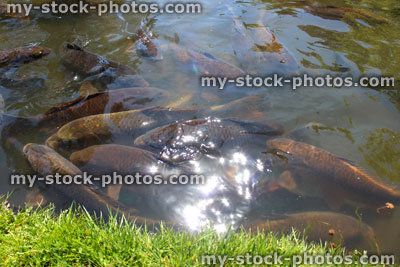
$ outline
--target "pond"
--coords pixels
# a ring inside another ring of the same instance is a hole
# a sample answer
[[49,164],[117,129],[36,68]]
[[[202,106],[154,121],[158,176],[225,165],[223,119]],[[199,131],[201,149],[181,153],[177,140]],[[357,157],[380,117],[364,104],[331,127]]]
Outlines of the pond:
[[[0,72],[2,81],[0,90],[5,102],[4,112],[7,116],[30,117],[40,116],[53,107],[79,99],[83,86],[96,87],[97,92],[127,87],[112,81],[105,87],[65,64],[65,42],[75,43],[79,47],[127,67],[146,80],[151,87],[165,90],[155,104],[172,112],[155,119],[156,123],[140,133],[145,134],[154,128],[178,121],[207,118],[197,128],[191,124],[186,131],[200,131],[182,143],[157,142],[149,147],[143,146],[155,140],[134,140],[141,134],[113,136],[103,143],[136,146],[143,149],[135,158],[117,146],[102,148],[76,156],[88,161],[97,156],[99,161],[88,169],[106,174],[120,169],[107,166],[133,166],[145,158],[156,157],[189,172],[204,174],[207,185],[173,186],[154,186],[141,189],[118,188],[118,201],[129,207],[139,210],[142,217],[181,223],[193,231],[211,223],[222,233],[231,226],[254,225],[259,221],[279,221],[280,225],[298,223],[296,216],[310,216],[309,220],[332,224],[328,228],[336,229],[335,222],[344,221],[343,217],[333,218],[328,216],[346,215],[373,228],[374,241],[348,242],[350,247],[399,255],[400,215],[397,205],[390,197],[379,206],[365,205],[369,197],[374,198],[374,189],[347,181],[347,175],[331,174],[342,168],[355,171],[357,176],[365,175],[374,186],[382,186],[391,192],[400,189],[400,88],[397,82],[400,78],[400,2],[396,0],[353,0],[349,1],[299,0],[268,0],[222,1],[200,1],[203,11],[199,14],[158,14],[108,13],[98,16],[95,11],[88,14],[45,14],[34,10],[28,19],[3,18],[0,22],[0,51],[25,46],[42,46],[52,50],[49,55],[23,66]],[[43,198],[65,208],[71,203],[41,187],[11,184],[10,175],[34,173],[21,150],[28,143],[44,144],[62,125],[44,129],[19,125],[16,131],[6,131],[8,120],[3,118],[0,154],[0,194],[12,193],[9,201],[17,206]],[[397,84],[391,87],[304,86],[294,90],[289,86],[240,87],[228,86],[223,89],[201,86],[199,74],[217,76],[213,67],[201,62],[205,58],[215,63],[229,64],[225,73],[232,71],[264,77],[275,74],[291,77],[307,74],[311,77],[391,77]],[[157,59],[146,58],[131,48],[139,28],[145,29],[160,45],[163,54]],[[270,144],[265,143],[276,137],[288,139],[311,145],[302,147],[299,155]],[[267,134],[242,134],[243,129],[257,130],[269,128]],[[68,158],[70,153],[89,147],[80,145],[59,153]],[[300,184],[290,185],[295,175],[306,176]],[[315,147],[321,149],[321,155],[306,154]],[[334,186],[341,184],[348,189],[347,195]],[[361,201],[342,202],[353,197],[359,194]],[[153,110],[145,115],[150,119],[159,114]],[[290,167],[292,173],[286,176],[286,188],[281,182]],[[179,57],[189,51],[189,62]],[[327,232],[321,239],[332,240]],[[341,176],[339,180],[329,181],[331,177]],[[300,230],[307,230],[302,220]],[[6,83],[7,78],[20,82]],[[162,6],[168,1],[155,1]],[[186,108],[174,113],[174,108]],[[185,124],[176,128],[184,131]],[[71,125],[65,130],[74,131]],[[386,202],[395,206],[389,209]],[[370,177],[378,178],[377,184]],[[146,150],[155,153],[148,156]],[[301,185],[309,190],[300,190]]]

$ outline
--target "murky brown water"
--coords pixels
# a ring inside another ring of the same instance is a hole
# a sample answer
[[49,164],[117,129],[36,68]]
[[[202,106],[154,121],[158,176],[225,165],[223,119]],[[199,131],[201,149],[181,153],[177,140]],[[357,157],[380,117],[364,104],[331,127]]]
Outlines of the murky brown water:
[[[326,127],[317,132],[311,129],[302,131],[296,139],[317,146],[337,155],[355,162],[366,170],[399,188],[400,176],[400,95],[398,90],[391,90],[360,88],[302,88],[294,91],[289,88],[278,88],[223,90],[201,88],[197,77],[183,69],[169,53],[165,51],[163,61],[152,62],[125,52],[136,29],[145,15],[121,14],[110,14],[99,17],[95,14],[55,16],[35,13],[29,22],[19,23],[14,20],[4,20],[0,22],[0,50],[29,45],[39,45],[52,48],[53,52],[45,58],[20,68],[16,74],[18,78],[37,78],[44,79],[20,88],[0,88],[6,104],[5,112],[12,115],[29,116],[41,114],[53,106],[76,99],[79,95],[80,78],[61,64],[60,57],[62,44],[66,41],[75,41],[88,50],[135,69],[154,87],[161,88],[171,92],[164,106],[207,107],[225,103],[245,96],[257,94],[263,95],[263,104],[256,121],[268,120],[280,123],[287,132],[300,128],[310,122],[318,122]],[[344,76],[378,75],[391,76],[400,79],[400,3],[396,0],[375,1],[371,0],[349,1],[268,1],[231,2],[227,1],[203,1],[203,15],[153,15],[152,32],[164,46],[174,40],[183,46],[208,53],[247,71],[252,70],[265,74],[286,71],[255,63],[246,65],[239,64],[244,61],[235,50],[235,37],[231,12],[226,5],[230,5],[236,16],[246,25],[250,34],[259,26],[267,26],[292,55],[299,66],[298,73],[309,73],[315,75],[325,73]],[[224,175],[224,168],[211,167],[207,161],[196,162],[198,170],[208,170],[212,182],[207,187],[189,188],[190,194],[182,198],[166,194],[160,202],[147,197],[132,196],[130,192],[121,191],[120,200],[143,210],[153,217],[165,217],[172,212],[191,228],[196,229],[209,222],[214,223],[222,232],[230,222],[237,226],[245,218],[250,218],[306,211],[331,210],[318,198],[300,198],[293,194],[279,191],[256,198],[251,192],[251,182],[244,181],[238,188],[239,196],[234,197],[219,190],[220,182],[219,177]],[[397,223],[400,217],[397,207],[391,216],[379,215],[368,209],[348,205],[341,208],[339,212],[355,217],[356,211],[361,217],[363,222],[372,226],[376,234],[381,252],[400,254],[399,240],[400,229]],[[22,186],[11,186],[9,178],[11,174],[30,172],[29,166],[19,151],[0,149],[1,193],[14,192],[10,200],[16,204],[24,204],[32,190]],[[258,160],[262,160],[263,147],[255,148],[247,144],[234,148],[222,156],[236,176],[247,177],[251,181],[266,178],[256,167]],[[347,16],[340,20],[321,16],[306,11],[305,6],[314,4],[352,8],[373,14],[386,22],[357,17]],[[20,142],[32,142],[43,143],[47,137],[24,128],[26,132]],[[248,114],[239,108],[233,115],[240,118]],[[263,11],[265,15],[260,24],[259,16]],[[363,248],[372,249],[364,244]]]

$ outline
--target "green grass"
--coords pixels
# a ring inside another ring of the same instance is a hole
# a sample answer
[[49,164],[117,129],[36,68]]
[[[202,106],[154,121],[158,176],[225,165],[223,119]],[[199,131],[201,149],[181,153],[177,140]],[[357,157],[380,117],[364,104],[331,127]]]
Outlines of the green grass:
[[[96,219],[80,208],[66,210],[58,216],[54,216],[54,208],[50,207],[41,209],[27,208],[16,214],[8,208],[5,201],[1,201],[0,216],[0,266],[203,266],[201,262],[201,255],[226,255],[230,257],[249,254],[256,255],[269,255],[275,253],[288,257],[304,253],[322,255],[328,252],[332,255],[342,254],[343,249],[327,247],[321,244],[308,244],[294,233],[290,236],[282,237],[264,233],[250,234],[244,231],[230,232],[221,236],[210,230],[205,230],[197,234],[186,232],[175,232],[171,229],[163,227],[154,234],[133,224],[112,218],[107,222]],[[223,266],[236,266],[231,261]],[[353,258],[357,258],[357,253],[353,253]],[[290,262],[285,262],[290,266]]]

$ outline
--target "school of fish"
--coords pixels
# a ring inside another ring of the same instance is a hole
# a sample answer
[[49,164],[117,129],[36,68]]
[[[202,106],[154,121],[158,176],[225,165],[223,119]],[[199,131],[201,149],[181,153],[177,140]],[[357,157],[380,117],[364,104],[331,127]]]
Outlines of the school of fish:
[[[197,185],[184,186],[160,185],[110,185],[104,188],[98,184],[90,186],[82,184],[39,186],[44,199],[61,198],[65,201],[76,202],[93,212],[101,212],[104,216],[110,211],[137,223],[155,226],[162,220],[177,227],[191,227],[178,208],[171,215],[160,218],[147,218],[140,207],[131,207],[122,201],[124,192],[139,198],[154,199],[163,205],[171,207],[181,200],[188,199],[188,205],[204,201],[211,197],[249,206],[249,198],[277,197],[283,192],[306,198],[318,198],[326,202],[326,210],[300,212],[289,214],[266,214],[250,220],[251,209],[220,208],[221,203],[209,206],[229,213],[241,211],[242,216],[233,223],[253,231],[271,231],[275,233],[290,233],[293,227],[313,241],[323,240],[338,243],[360,238],[373,242],[374,230],[358,218],[339,212],[343,206],[376,210],[389,203],[397,207],[400,203],[400,191],[359,167],[356,163],[309,144],[292,140],[282,126],[263,117],[265,106],[260,95],[252,95],[223,104],[216,104],[209,107],[168,107],[169,92],[159,88],[154,88],[133,69],[86,50],[76,43],[66,42],[62,48],[62,63],[66,71],[77,73],[82,77],[81,97],[53,108],[42,115],[31,117],[17,117],[6,114],[4,100],[0,93],[0,109],[1,139],[3,147],[19,149],[30,165],[33,173],[43,176],[55,174],[77,176],[84,172],[97,176],[114,173],[122,175],[160,173],[165,180],[168,174],[196,173],[205,175],[207,185],[216,181],[220,185],[206,191],[197,189]],[[250,30],[228,6],[232,19],[233,48],[240,64],[236,66],[205,52],[195,50],[177,43],[160,44],[142,22],[125,53],[134,53],[157,64],[170,54],[187,75],[226,77],[232,79],[250,73],[261,73],[255,66],[265,65],[283,72],[296,72],[298,65],[288,50],[267,27],[256,27]],[[26,46],[0,52],[0,85],[9,86],[21,81],[13,78],[13,71],[21,66],[48,56],[52,51],[46,47]],[[325,18],[340,20],[347,16],[368,19],[385,24],[383,19],[348,8],[316,6],[303,7],[306,12]],[[32,143],[23,136],[26,130],[41,132],[48,138],[43,144]],[[6,14],[4,4],[0,4],[0,19],[14,19],[23,22],[30,18],[21,14]],[[216,179],[213,175],[214,171],[220,173]],[[262,15],[257,23],[262,26]]]

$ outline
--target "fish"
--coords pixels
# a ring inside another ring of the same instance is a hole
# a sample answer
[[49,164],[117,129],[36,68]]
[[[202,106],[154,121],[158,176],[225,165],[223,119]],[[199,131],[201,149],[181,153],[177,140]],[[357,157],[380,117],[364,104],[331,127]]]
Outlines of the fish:
[[382,206],[388,202],[396,204],[400,204],[400,191],[392,188],[386,185],[381,181],[350,161],[339,157],[327,151],[308,144],[283,138],[279,138],[266,141],[267,148],[275,153],[280,153],[277,165],[272,166],[280,166],[284,170],[280,178],[276,181],[280,186],[298,194],[308,196],[317,196],[325,199],[331,208],[337,209],[343,205],[345,201],[354,202],[358,205],[367,206],[373,208]]
[[[157,224],[153,220],[136,216],[138,212],[133,209],[128,209],[120,203],[109,198],[100,192],[95,192],[87,186],[83,184],[78,184],[72,183],[68,185],[64,184],[52,184],[53,190],[54,190],[66,197],[76,201],[87,209],[91,211],[101,212],[104,215],[108,215],[110,211],[120,216],[124,216],[128,219],[140,224],[149,223]],[[23,147],[23,152],[33,170],[41,177],[58,174],[63,175],[69,175],[74,177],[83,175],[82,171],[69,161],[47,146],[30,143]]]
[[47,131],[62,126],[67,123],[80,118],[93,115],[118,112],[145,108],[160,104],[167,98],[168,93],[162,89],[147,87],[142,88],[138,87],[129,88],[114,90],[106,92],[102,92],[79,98],[73,101],[52,108],[42,115],[29,118],[5,116],[8,127],[5,129],[10,136],[20,133],[22,129],[26,129],[26,127],[33,127],[42,131]]
[[[154,154],[146,150],[138,149],[140,148],[112,144],[108,144],[106,145],[97,145],[89,147],[71,154],[70,161],[77,166],[83,171],[95,176],[115,173],[122,176],[139,174],[143,176],[146,175],[161,175],[163,180],[168,174],[177,173],[178,169],[170,163],[161,160]],[[160,195],[160,190],[166,190],[165,186],[161,184],[155,186],[139,184],[125,185],[127,184],[118,184],[117,195],[120,189],[123,187],[145,196],[151,196],[155,197]],[[116,193],[114,188],[113,193],[114,195]]]
[[308,241],[313,241],[317,242],[324,241],[332,241],[336,244],[350,242],[359,239],[363,239],[372,242],[375,240],[375,234],[373,229],[369,226],[350,216],[338,213],[317,211],[313,212],[306,212],[287,215],[281,215],[271,216],[275,218],[268,220],[257,220],[245,224],[244,228],[253,231],[251,232],[263,231],[288,235],[295,229],[306,237]]
[[264,24],[262,20],[266,10],[263,10],[260,14],[257,24],[246,24],[234,15],[234,10],[230,6],[229,9],[233,18],[233,24],[232,45],[236,56],[242,67],[245,66],[246,70],[252,73],[256,73],[265,72],[265,68],[275,72],[278,71],[285,73],[290,70],[294,70],[299,67],[294,58],[285,46],[277,40],[275,36]]
[[46,144],[56,150],[61,151],[75,149],[108,142],[111,140],[115,142],[119,137],[123,139],[129,139],[132,144],[134,138],[142,134],[150,129],[166,123],[182,119],[196,118],[199,110],[195,108],[160,108],[156,107],[145,109],[128,111],[109,114],[103,114],[85,117],[71,122],[63,126],[54,134],[47,139]]
[[172,54],[175,60],[184,66],[186,70],[199,76],[226,77],[232,79],[245,76],[245,72],[239,68],[214,57],[210,54],[198,52],[194,50],[180,46],[176,44],[170,44],[168,49]]
[[65,43],[63,47],[63,52],[62,61],[65,66],[74,71],[87,78],[88,81],[98,80],[100,82],[106,84],[111,84],[119,82],[126,84],[128,81],[130,87],[145,87],[149,86],[149,83],[136,73],[136,71],[129,67],[120,64],[120,63],[112,61],[100,56],[85,50],[76,44],[74,43]]
[[50,54],[52,50],[49,48],[38,46],[27,46],[23,47],[20,47],[2,51],[0,51],[0,68],[7,69],[21,66],[21,65],[35,61],[44,57]]
[[144,174],[147,174],[163,172],[167,169],[171,167],[171,165],[162,161],[163,160],[158,159],[156,155],[148,151],[139,148],[113,144],[107,144],[103,145],[99,145],[91,146],[80,151],[75,152],[71,154],[70,159],[71,162],[83,170],[96,175],[115,172],[122,175],[134,174],[136,172],[140,172]]
[[152,147],[161,147],[166,144],[170,145],[174,143],[182,143],[182,145],[187,145],[194,142],[196,143],[218,141],[214,144],[218,147],[220,146],[216,144],[221,144],[242,135],[259,135],[272,136],[281,134],[282,130],[274,127],[266,123],[261,123],[233,120],[235,119],[222,119],[209,117],[205,119],[190,120],[186,121],[173,123],[169,125],[159,127],[137,138],[134,143],[136,145],[149,145]]
[[278,128],[271,124],[234,120],[236,119],[221,119],[213,117],[208,118],[178,122],[156,128],[136,138],[134,142],[134,146],[145,147],[155,150],[162,150],[163,159],[167,159],[173,162],[179,162],[197,159],[205,154],[219,154],[222,147],[229,148],[232,146],[239,146],[255,144],[259,138],[264,142],[268,138],[282,133],[282,129]]
[[29,16],[26,15],[25,12],[8,12],[7,7],[7,3],[0,3],[0,19],[7,19],[11,18],[20,20],[23,22],[25,22],[29,21]]
[[377,22],[384,23],[390,22],[386,18],[373,14],[367,12],[345,7],[325,6],[312,6],[307,6],[303,9],[309,13],[322,18],[332,20],[342,20],[345,16],[349,16],[353,17],[357,19],[365,19]]
[[162,49],[159,41],[152,36],[151,32],[147,32],[143,27],[140,27],[136,32],[133,39],[133,44],[129,46],[127,50],[128,52],[135,51],[137,55],[141,56],[147,59],[149,59],[153,61],[158,61],[163,59]]

